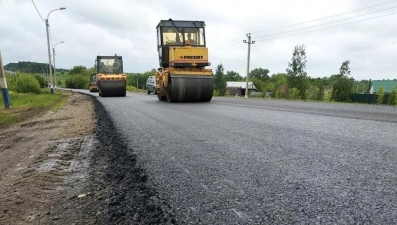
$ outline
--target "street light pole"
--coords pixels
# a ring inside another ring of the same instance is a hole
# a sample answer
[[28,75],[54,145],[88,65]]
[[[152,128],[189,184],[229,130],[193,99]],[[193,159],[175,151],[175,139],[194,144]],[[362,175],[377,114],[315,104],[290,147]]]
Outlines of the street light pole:
[[55,9],[49,12],[45,21],[46,25],[47,41],[48,51],[49,67],[50,83],[51,93],[53,93],[53,85],[52,76],[51,59],[50,45],[49,34],[49,21],[48,19],[50,14],[54,11],[59,10],[63,10],[67,8],[62,7],[58,9]]
[[58,85],[57,84],[56,77],[56,70],[55,55],[55,46],[60,43],[64,43],[64,41],[62,41],[57,43],[56,43],[53,48],[53,54],[54,68],[54,86]]

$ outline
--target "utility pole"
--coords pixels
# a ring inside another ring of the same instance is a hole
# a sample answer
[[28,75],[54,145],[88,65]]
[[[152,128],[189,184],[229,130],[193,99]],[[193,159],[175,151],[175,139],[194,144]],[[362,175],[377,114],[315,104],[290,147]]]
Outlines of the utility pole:
[[3,98],[5,109],[10,109],[11,107],[11,102],[8,90],[5,73],[4,70],[3,63],[1,55],[1,51],[0,54],[0,86]]
[[246,83],[245,98],[248,98],[248,88],[249,76],[249,72],[250,56],[250,48],[251,44],[254,44],[255,42],[256,41],[251,41],[251,37],[250,33],[247,34],[248,40],[247,42],[247,40],[243,40],[243,42],[248,44],[248,48],[247,65],[247,70],[246,79]]
[[53,65],[54,71],[54,89],[56,85],[56,73],[55,58],[55,50],[53,47],[53,57],[54,67]]
[[49,82],[51,93],[52,95],[54,92],[52,82],[52,70],[51,66],[52,68],[51,60],[50,45],[49,36],[49,32],[48,27],[49,29],[49,24],[48,19],[45,20],[46,24],[46,29],[47,39],[48,53],[49,65],[48,63],[49,69]]

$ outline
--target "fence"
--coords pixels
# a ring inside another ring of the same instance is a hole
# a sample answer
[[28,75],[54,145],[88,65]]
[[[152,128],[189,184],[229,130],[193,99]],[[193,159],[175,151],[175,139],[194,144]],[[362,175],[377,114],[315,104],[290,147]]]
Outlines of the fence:
[[[350,97],[351,101],[354,102],[359,103],[376,104],[378,96],[375,94],[352,94]],[[387,104],[389,96],[389,94],[385,92],[383,102],[382,104]]]

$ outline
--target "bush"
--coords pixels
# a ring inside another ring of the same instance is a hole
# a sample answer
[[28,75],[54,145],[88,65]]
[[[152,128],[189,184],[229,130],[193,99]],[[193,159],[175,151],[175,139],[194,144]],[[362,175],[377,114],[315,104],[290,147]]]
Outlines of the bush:
[[354,81],[352,78],[348,78],[347,76],[337,75],[332,78],[336,80],[334,80],[333,83],[333,89],[332,93],[331,100],[338,102],[349,102],[351,101],[350,97],[353,93]]
[[289,90],[289,96],[288,94],[289,99],[299,99],[301,98],[300,91],[295,87],[290,89]]
[[388,101],[388,105],[395,106],[393,105],[397,105],[397,88],[395,89],[393,89],[389,96]]
[[41,91],[39,82],[35,77],[31,75],[27,75],[23,74],[16,77],[12,84],[10,88],[18,93],[32,93],[39,94]]
[[213,90],[213,96],[220,96],[219,91],[215,90]]
[[272,97],[275,99],[281,99],[281,97],[282,99],[281,94],[279,89],[277,89],[273,92],[272,93]]
[[377,100],[377,104],[383,104],[384,96],[385,92],[384,94],[384,89],[385,88],[381,87],[379,89]]
[[333,87],[330,88],[332,89],[325,91],[324,90],[323,100],[326,102],[330,102],[332,97],[333,89]]
[[316,86],[310,86],[312,87],[308,87],[310,88],[306,90],[305,95],[305,99],[308,100],[317,100],[318,98],[319,92],[319,88]]
[[47,85],[46,81],[42,75],[35,74],[37,75],[34,76],[37,81],[38,81],[41,88],[43,88],[47,87],[48,83]]
[[320,88],[318,88],[318,91],[316,97],[315,101],[316,100],[321,101],[323,100],[325,95],[325,91],[323,86],[320,86]]
[[135,86],[127,85],[126,90],[131,92],[136,90],[136,87]]
[[65,81],[66,88],[81,89],[89,89],[89,85],[90,79],[89,81],[89,76],[83,75],[68,75]]

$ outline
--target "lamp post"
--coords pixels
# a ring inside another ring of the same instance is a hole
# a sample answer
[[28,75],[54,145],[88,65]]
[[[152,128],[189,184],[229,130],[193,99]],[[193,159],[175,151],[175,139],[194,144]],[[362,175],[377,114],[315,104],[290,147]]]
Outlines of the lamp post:
[[55,55],[56,55],[55,52],[55,47],[57,44],[64,43],[64,41],[63,41],[56,43],[53,47],[53,54],[54,68],[54,86],[58,85],[57,84],[56,81],[57,83],[56,78],[56,70]]
[[55,9],[49,12],[45,21],[46,25],[47,40],[48,50],[49,67],[50,83],[51,93],[53,93],[53,85],[52,76],[51,59],[50,45],[49,36],[49,21],[48,19],[50,14],[54,11],[58,10],[62,10],[67,9],[64,7],[60,7],[62,8]]

